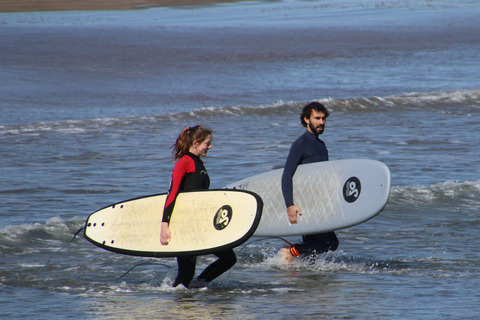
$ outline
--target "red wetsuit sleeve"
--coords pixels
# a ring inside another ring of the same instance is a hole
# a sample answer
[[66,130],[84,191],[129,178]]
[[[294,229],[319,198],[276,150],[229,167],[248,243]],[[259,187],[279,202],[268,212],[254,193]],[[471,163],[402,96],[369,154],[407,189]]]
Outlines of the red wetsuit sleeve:
[[177,162],[174,167],[172,177],[170,189],[165,203],[162,222],[169,222],[172,214],[176,199],[180,191],[182,191],[182,185],[185,179],[187,174],[195,172],[195,162],[191,157],[187,156],[182,156]]

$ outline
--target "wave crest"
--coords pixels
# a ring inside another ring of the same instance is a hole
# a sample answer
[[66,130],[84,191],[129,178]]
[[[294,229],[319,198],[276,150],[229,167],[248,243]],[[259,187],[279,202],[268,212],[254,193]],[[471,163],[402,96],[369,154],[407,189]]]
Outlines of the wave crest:
[[429,186],[410,186],[400,187],[396,186],[391,188],[391,194],[389,202],[394,205],[407,204],[421,205],[423,204],[436,202],[437,203],[455,203],[459,206],[464,205],[471,207],[478,207],[478,199],[480,196],[480,181],[469,181],[461,182],[449,180]]
[[[76,134],[108,128],[122,128],[126,126],[152,124],[164,122],[206,119],[221,117],[269,116],[274,113],[278,115],[296,113],[308,102],[287,102],[279,101],[269,105],[247,106],[242,105],[222,107],[208,107],[175,113],[144,116],[135,116],[112,118],[106,118],[86,120],[71,120],[48,123],[42,122],[18,125],[0,126],[0,136],[5,136],[26,134],[34,136],[43,132],[54,131],[70,134]],[[375,112],[385,109],[406,110],[443,107],[467,108],[469,113],[480,113],[480,88],[466,90],[446,91],[427,93],[410,93],[381,97],[359,97],[342,99],[324,98],[316,100],[324,104],[333,111],[344,111],[359,110],[367,112]]]

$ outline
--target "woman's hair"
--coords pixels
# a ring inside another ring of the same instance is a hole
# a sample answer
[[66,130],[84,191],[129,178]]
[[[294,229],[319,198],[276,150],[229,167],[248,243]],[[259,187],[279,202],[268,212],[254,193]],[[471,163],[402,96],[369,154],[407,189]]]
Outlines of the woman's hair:
[[326,118],[329,116],[329,112],[324,105],[318,102],[311,102],[304,106],[304,107],[301,114],[300,115],[301,124],[305,127],[307,127],[307,124],[304,119],[305,118],[309,119],[311,114],[312,110],[314,110],[318,112],[322,112],[324,113]]
[[178,160],[182,155],[188,151],[191,146],[193,146],[195,140],[199,143],[203,143],[208,136],[212,134],[212,130],[200,125],[192,127],[187,127],[183,129],[172,148],[173,148],[172,155],[174,156],[174,160]]

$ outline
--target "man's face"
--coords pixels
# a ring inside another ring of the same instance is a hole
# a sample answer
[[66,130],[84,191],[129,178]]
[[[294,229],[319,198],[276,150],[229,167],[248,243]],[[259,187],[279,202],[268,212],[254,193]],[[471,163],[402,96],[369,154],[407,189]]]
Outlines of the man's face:
[[307,130],[317,136],[321,134],[323,134],[325,127],[326,120],[326,116],[323,112],[319,112],[314,110],[312,110],[310,116],[310,118],[304,118],[304,119],[307,124]]

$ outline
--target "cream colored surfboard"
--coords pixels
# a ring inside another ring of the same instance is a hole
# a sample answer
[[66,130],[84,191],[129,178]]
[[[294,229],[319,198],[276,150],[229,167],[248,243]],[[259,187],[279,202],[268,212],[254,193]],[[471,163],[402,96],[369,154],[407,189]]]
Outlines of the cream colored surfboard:
[[241,180],[226,187],[227,189],[249,190],[258,194],[264,200],[264,207],[262,217],[254,236],[285,236],[313,234],[337,230],[353,226],[369,220],[381,212],[386,205],[390,192],[390,173],[388,167],[379,161],[364,159],[349,159],[320,162],[302,165],[298,167],[293,179],[294,202],[303,213],[298,219],[298,223],[293,225],[289,223],[281,187],[281,180],[283,169],[274,170]]
[[208,254],[222,249],[235,247],[246,241],[255,231],[259,223],[263,207],[262,199],[254,193],[247,191],[225,190],[211,190],[188,192],[183,192],[178,195],[170,223],[170,227],[172,238],[168,245],[161,245],[160,240],[160,231],[163,209],[167,194],[154,195],[130,200],[112,205],[95,212],[88,217],[84,233],[86,239],[104,249],[119,253],[141,256],[162,257],[167,257]]

